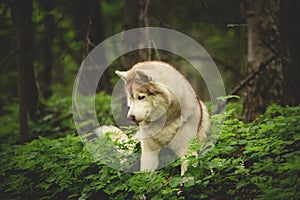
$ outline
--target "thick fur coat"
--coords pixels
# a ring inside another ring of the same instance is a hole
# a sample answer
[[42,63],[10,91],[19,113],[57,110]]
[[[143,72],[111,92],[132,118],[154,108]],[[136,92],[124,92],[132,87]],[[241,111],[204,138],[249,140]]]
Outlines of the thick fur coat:
[[[125,81],[125,89],[127,96],[127,101],[129,108],[127,117],[138,124],[140,126],[140,130],[137,134],[142,149],[140,170],[154,170],[158,168],[160,160],[159,157],[161,151],[165,149],[171,150],[176,157],[183,158],[187,152],[188,147],[190,140],[196,137],[199,142],[203,141],[207,136],[210,125],[210,118],[206,106],[198,98],[192,87],[182,74],[170,65],[166,63],[157,61],[148,61],[135,64],[129,71],[121,72],[116,70],[116,74]],[[181,173],[183,174],[187,169],[187,164],[185,160],[182,165]],[[196,151],[194,154],[197,155]]]

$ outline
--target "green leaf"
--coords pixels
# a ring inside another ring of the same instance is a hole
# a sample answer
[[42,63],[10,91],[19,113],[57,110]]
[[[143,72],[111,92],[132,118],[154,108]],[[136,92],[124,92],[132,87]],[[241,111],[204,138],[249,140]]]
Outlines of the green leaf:
[[183,183],[183,178],[181,177],[174,177],[170,180],[169,184],[171,188],[174,188],[178,186],[182,183]]

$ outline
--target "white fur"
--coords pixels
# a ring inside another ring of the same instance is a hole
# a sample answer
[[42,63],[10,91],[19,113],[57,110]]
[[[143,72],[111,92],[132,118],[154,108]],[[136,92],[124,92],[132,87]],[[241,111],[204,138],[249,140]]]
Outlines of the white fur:
[[[173,150],[178,157],[184,157],[187,152],[187,146],[192,138],[197,137],[199,142],[206,138],[210,125],[209,115],[207,109],[203,103],[197,99],[197,96],[189,83],[179,72],[169,65],[165,63],[156,61],[147,61],[135,65],[129,71],[125,72],[116,71],[116,74],[122,78],[132,91],[127,91],[129,108],[128,117],[134,116],[134,120],[139,124],[140,128],[138,135],[142,147],[141,164],[141,170],[153,170],[157,169],[159,162],[158,155],[160,150],[166,146]],[[182,166],[182,175],[187,169],[187,162],[185,161]],[[145,91],[152,87],[154,94],[149,94]],[[159,91],[155,95],[155,90]],[[198,155],[195,151],[193,155]],[[149,83],[153,84],[150,87]]]

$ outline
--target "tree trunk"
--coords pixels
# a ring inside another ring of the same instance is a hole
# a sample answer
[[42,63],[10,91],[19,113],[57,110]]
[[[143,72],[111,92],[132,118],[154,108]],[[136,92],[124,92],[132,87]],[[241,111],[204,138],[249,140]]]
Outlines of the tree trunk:
[[300,80],[299,76],[300,72],[300,53],[299,49],[300,45],[300,20],[299,22],[300,16],[300,2],[297,0],[281,0],[280,3],[280,23],[279,28],[280,26],[281,46],[280,50],[283,60],[283,65],[284,87],[285,91],[284,92],[284,100],[286,104],[292,106],[300,104]]
[[[87,0],[83,1],[81,0],[78,0],[74,1],[74,23],[76,32],[76,36],[78,40],[84,40],[85,42],[85,48],[82,49],[81,55],[83,55],[82,59],[84,59],[91,50],[97,46],[100,42],[104,40],[104,35],[102,23],[102,15],[100,3],[100,0]],[[80,62],[82,61],[81,59]]]
[[[150,2],[150,0],[125,0],[124,15],[124,30],[128,30],[140,27],[146,27],[149,25],[148,10]],[[140,50],[133,51],[123,56],[123,64],[126,69],[128,69],[135,64],[142,61],[149,60],[151,59],[151,49],[138,49]],[[134,42],[134,38],[124,38],[126,47],[130,49],[130,45],[132,45],[127,41],[133,40]],[[134,35],[132,36],[127,36],[130,37],[134,37]]]
[[[275,55],[274,49],[278,49],[279,34],[277,24],[277,16],[279,9],[279,0],[270,1],[268,0],[246,0],[245,7],[247,13],[248,35],[248,48],[247,73],[250,74],[260,70],[260,67]],[[283,83],[282,76],[282,65],[280,59],[274,59],[266,68],[266,69],[258,74],[247,86],[247,95],[245,101],[243,114],[246,116],[246,121],[251,121],[258,115],[264,112],[267,106],[274,103],[282,104],[283,91],[282,84]]]
[[43,11],[45,12],[43,22],[45,31],[43,35],[42,46],[42,51],[43,63],[44,67],[43,72],[44,89],[43,93],[45,98],[49,98],[52,94],[51,88],[52,80],[52,73],[54,64],[53,49],[53,45],[54,33],[55,25],[53,20],[53,15],[51,12],[53,9],[53,4],[52,0],[42,0],[44,1],[40,1],[41,6]]
[[[127,30],[128,30],[140,27],[139,26],[139,0],[125,0],[124,13],[124,29]],[[122,61],[123,65],[127,70],[129,69],[135,64],[139,61],[138,51],[134,51],[127,53],[128,54],[122,56]],[[130,49],[131,45],[129,41],[135,38],[124,38],[126,48]],[[129,35],[128,37],[135,37],[130,35]]]
[[[79,40],[85,41],[85,47],[81,49],[79,58],[78,62],[82,62],[83,58],[84,60],[89,53],[89,52],[102,42],[104,39],[104,30],[102,16],[101,4],[101,0],[88,0],[84,1],[80,0],[76,0],[74,3],[74,14],[73,12],[74,20],[74,25],[76,32],[76,38]],[[100,80],[96,91],[103,91],[110,92],[112,89],[110,82],[111,76],[112,73],[106,73]],[[99,55],[105,64],[105,55]],[[91,93],[92,91],[87,92]]]
[[21,138],[21,143],[25,143],[29,139],[28,132],[28,122],[27,120],[28,112],[32,118],[37,109],[38,103],[38,88],[36,82],[33,65],[34,53],[33,45],[34,41],[33,27],[32,20],[32,0],[14,0],[12,9],[16,30],[16,43],[18,51],[17,52],[17,61],[19,76],[18,87],[19,109],[20,130]]

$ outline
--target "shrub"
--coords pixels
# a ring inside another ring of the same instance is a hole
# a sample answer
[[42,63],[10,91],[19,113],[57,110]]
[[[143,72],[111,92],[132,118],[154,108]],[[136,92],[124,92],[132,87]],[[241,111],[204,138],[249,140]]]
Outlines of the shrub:
[[[48,101],[41,103],[48,106],[42,106],[38,112],[35,121],[29,120],[29,138],[35,139],[41,136],[49,138],[58,138],[76,134],[72,113],[72,97],[59,98],[53,95]],[[0,117],[0,123],[1,127],[0,134],[0,139],[1,143],[0,150],[8,148],[13,144],[18,144],[20,136],[19,135],[18,109],[17,102],[13,102],[12,104],[6,107],[5,114]],[[95,105],[97,116],[99,120],[102,124],[113,124],[113,118],[112,118],[110,105],[111,101],[111,96],[101,92],[96,95],[95,100]]]
[[[84,147],[78,136],[69,136],[58,139],[54,139],[41,137],[23,146],[14,146],[1,153],[0,186],[0,194],[3,199],[129,199],[144,195],[149,199],[278,199],[297,199],[300,194],[300,183],[298,177],[300,173],[300,137],[299,133],[300,127],[300,106],[283,108],[275,105],[268,108],[265,114],[258,117],[254,122],[246,124],[230,116],[235,115],[232,110],[227,112],[229,116],[224,123],[222,133],[214,147],[209,151],[198,158],[191,156],[189,161],[199,163],[198,167],[190,166],[186,174],[189,178],[191,174],[195,179],[184,182],[185,178],[180,176],[176,168],[181,162],[177,162],[159,171],[140,173],[124,173],[110,168],[93,159],[89,152]],[[218,121],[217,114],[212,120]]]

